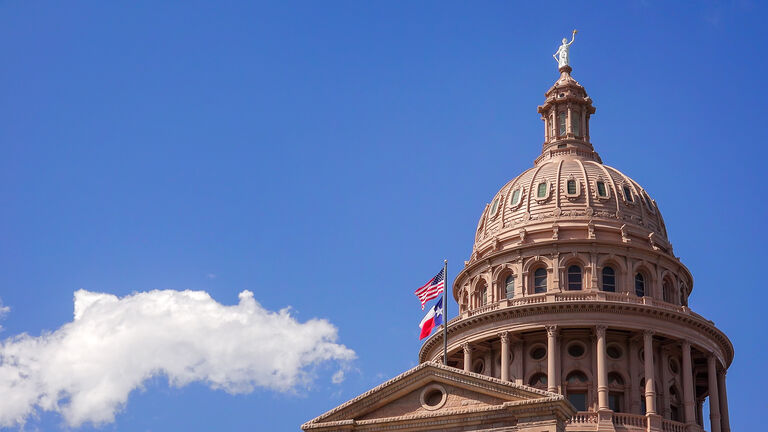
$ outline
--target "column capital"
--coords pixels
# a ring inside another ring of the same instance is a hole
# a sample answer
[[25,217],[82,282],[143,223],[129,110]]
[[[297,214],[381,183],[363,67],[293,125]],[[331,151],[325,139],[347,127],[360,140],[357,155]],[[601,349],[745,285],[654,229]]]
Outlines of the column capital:
[[465,342],[461,344],[462,350],[465,352],[470,352],[473,350],[471,346],[468,342]]
[[727,370],[725,369],[721,369],[717,371],[717,375],[725,377],[727,374]]
[[559,333],[559,329],[557,325],[546,325],[545,328],[549,337],[557,337]]
[[502,344],[508,344],[510,340],[509,332],[505,331],[497,334],[500,339]]
[[643,331],[644,337],[652,337],[655,335],[655,331],[650,329],[647,329]]
[[683,339],[682,342],[682,346],[683,350],[690,350],[691,348],[691,344],[689,340],[687,339]]
[[598,338],[602,338],[605,337],[607,328],[607,326],[603,325],[598,325],[596,326],[595,327],[595,334]]

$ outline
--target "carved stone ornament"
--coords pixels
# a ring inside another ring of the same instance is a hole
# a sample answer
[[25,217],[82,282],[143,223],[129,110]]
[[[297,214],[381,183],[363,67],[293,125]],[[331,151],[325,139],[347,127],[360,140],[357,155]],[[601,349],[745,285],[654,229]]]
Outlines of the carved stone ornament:
[[559,226],[556,224],[555,223],[552,227],[553,231],[552,239],[556,241],[559,237]]
[[620,229],[621,232],[622,242],[627,243],[631,242],[630,241],[630,237],[629,239],[627,225],[625,224],[623,224]]

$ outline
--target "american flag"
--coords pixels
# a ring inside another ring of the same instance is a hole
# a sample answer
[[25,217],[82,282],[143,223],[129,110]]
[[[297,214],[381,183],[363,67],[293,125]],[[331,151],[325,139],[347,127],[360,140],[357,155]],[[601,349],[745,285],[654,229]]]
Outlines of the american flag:
[[424,308],[425,303],[439,296],[443,292],[445,285],[445,270],[441,269],[439,273],[423,286],[417,289],[415,293],[420,299],[422,311]]

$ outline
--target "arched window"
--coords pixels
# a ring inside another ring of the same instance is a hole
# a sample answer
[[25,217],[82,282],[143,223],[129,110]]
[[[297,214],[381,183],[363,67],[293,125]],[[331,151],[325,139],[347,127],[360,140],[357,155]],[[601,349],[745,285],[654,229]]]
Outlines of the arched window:
[[635,277],[635,292],[638,297],[642,297],[645,296],[645,278],[642,273],[637,273]]
[[480,297],[479,306],[485,306],[487,303],[487,288],[484,284],[480,290],[479,295]]
[[568,290],[582,290],[582,275],[581,268],[577,265],[571,265],[567,271]]
[[534,387],[540,389],[546,389],[547,385],[547,375],[543,373],[537,373],[532,376],[529,381],[529,386]]
[[662,286],[663,290],[663,299],[665,302],[672,303],[675,301],[674,298],[674,293],[673,286],[672,282],[668,279],[665,279]]
[[514,296],[514,290],[515,276],[513,275],[509,275],[505,280],[505,297],[508,299],[512,299]]
[[577,384],[586,383],[588,380],[587,376],[582,372],[578,371],[574,371],[567,375],[566,382],[569,384]]
[[608,373],[609,401],[609,408],[615,412],[623,412],[624,408],[624,400],[625,384],[624,380],[620,374],[615,372]]
[[616,283],[615,272],[613,268],[609,266],[605,266],[602,270],[602,290],[608,292],[616,292]]
[[577,371],[569,373],[566,379],[566,385],[567,397],[569,401],[578,411],[587,411],[587,402],[588,378],[583,372]]
[[544,268],[540,268],[535,271],[534,276],[534,293],[545,293],[547,290],[547,270]]

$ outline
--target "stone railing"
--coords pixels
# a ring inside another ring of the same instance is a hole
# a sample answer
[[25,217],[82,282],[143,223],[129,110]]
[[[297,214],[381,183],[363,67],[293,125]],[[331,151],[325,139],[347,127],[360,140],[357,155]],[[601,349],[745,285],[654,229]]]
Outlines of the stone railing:
[[627,303],[652,306],[680,313],[692,314],[692,312],[688,307],[676,305],[648,297],[637,297],[628,293],[615,293],[600,291],[564,291],[562,292],[539,294],[509,299],[505,299],[463,312],[459,317],[454,318],[451,322],[458,319],[470,317],[503,308],[532,305],[553,302],[559,303],[564,302],[597,302],[601,301]]
[[620,413],[614,412],[612,416],[612,421],[615,426],[623,426],[625,430],[634,430],[636,427],[644,431],[647,427],[647,418],[643,415],[624,413]]
[[568,421],[569,426],[571,424],[579,425],[582,424],[598,424],[598,412],[579,412]]
[[686,432],[686,427],[684,423],[668,420],[662,420],[662,432]]

